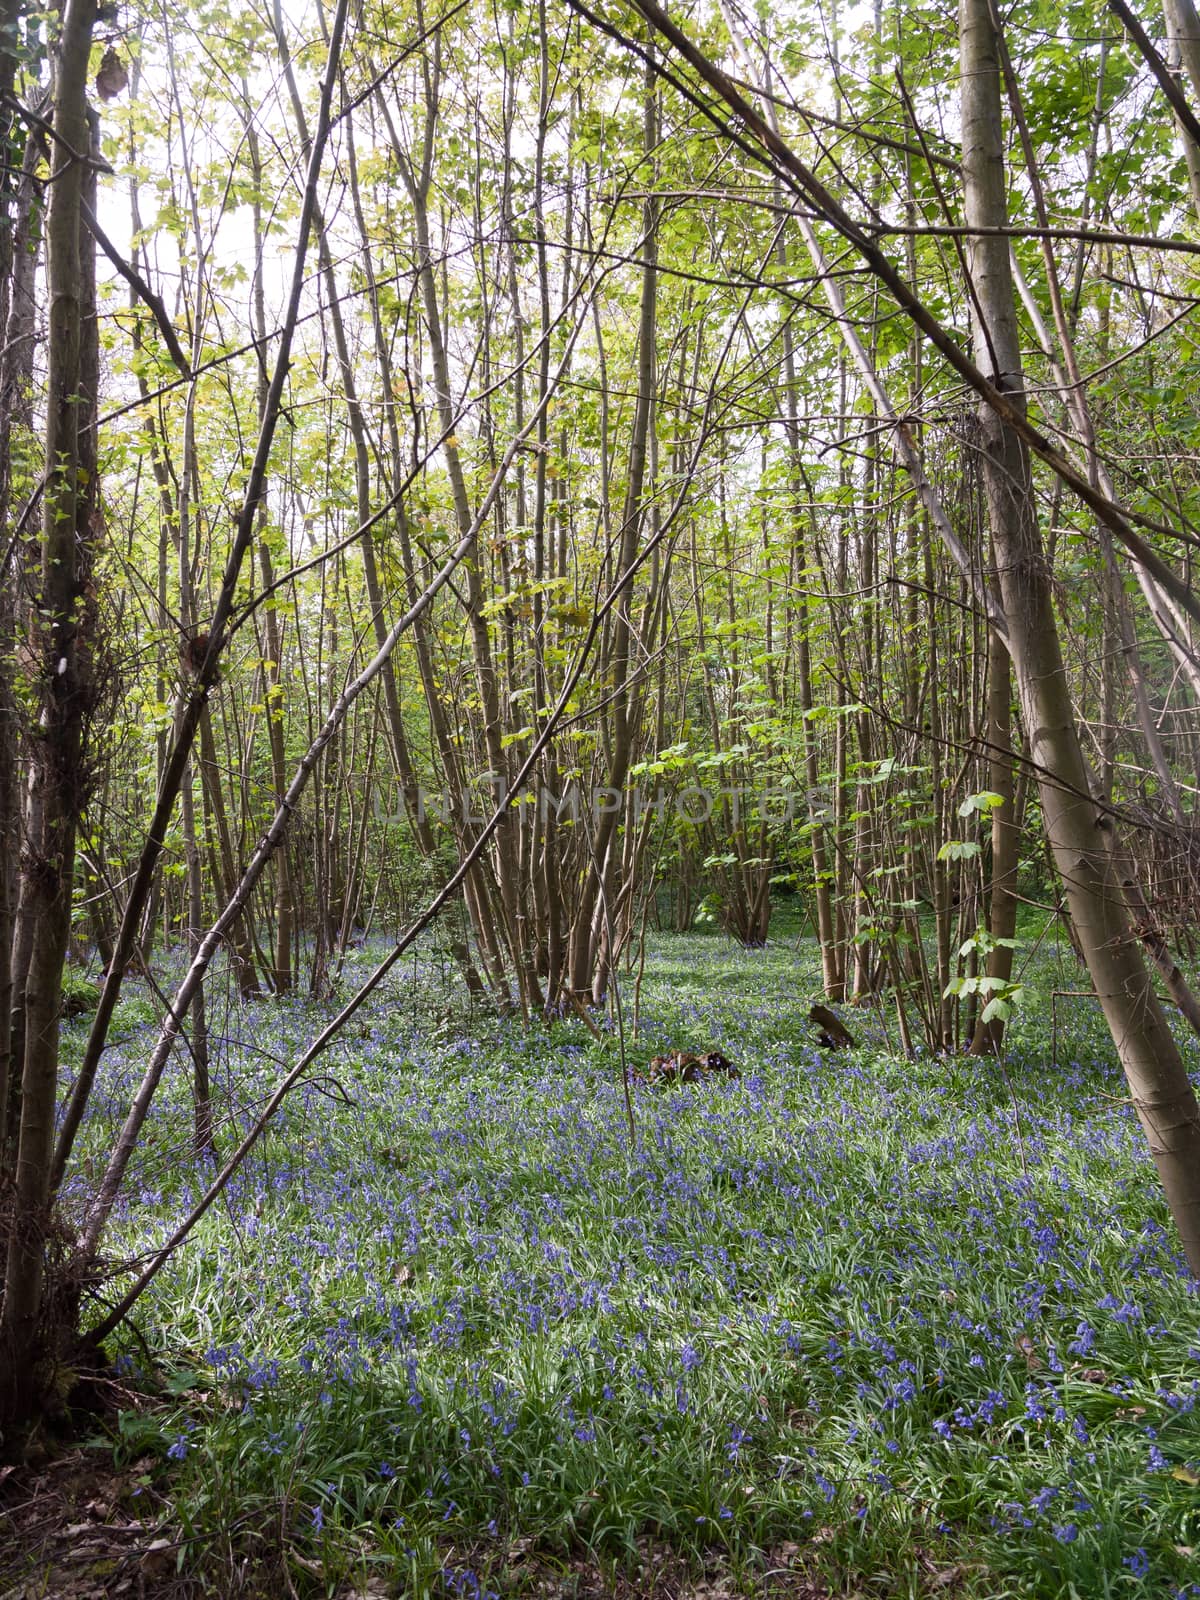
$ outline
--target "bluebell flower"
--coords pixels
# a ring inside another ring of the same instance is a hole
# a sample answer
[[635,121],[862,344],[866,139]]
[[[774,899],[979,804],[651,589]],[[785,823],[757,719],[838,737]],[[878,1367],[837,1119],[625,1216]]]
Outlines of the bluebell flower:
[[736,1424],[732,1424],[730,1431],[729,1439],[726,1446],[726,1453],[729,1460],[737,1461],[742,1445],[750,1439],[751,1435]]
[[1085,1322],[1080,1322],[1077,1327],[1075,1339],[1068,1346],[1068,1352],[1084,1358],[1090,1354],[1094,1346],[1094,1330]]

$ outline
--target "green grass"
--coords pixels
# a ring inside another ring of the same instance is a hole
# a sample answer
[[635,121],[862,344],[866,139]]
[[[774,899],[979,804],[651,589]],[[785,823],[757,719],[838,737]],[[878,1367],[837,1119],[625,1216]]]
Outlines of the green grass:
[[[170,1393],[123,1423],[123,1457],[154,1456],[184,1534],[187,1567],[228,1572],[247,1559],[273,1594],[284,1566],[299,1594],[332,1594],[373,1574],[396,1594],[519,1593],[549,1564],[582,1558],[619,1569],[652,1537],[697,1567],[721,1560],[748,1591],[789,1545],[839,1593],[1145,1597],[1200,1593],[1200,1314],[1106,1035],[1088,1001],[1058,1001],[1057,1062],[1049,1059],[1048,989],[1081,986],[1045,947],[1007,1064],[890,1055],[869,1011],[853,1019],[861,1046],[837,1055],[814,1050],[804,1013],[819,991],[812,946],[741,953],[715,937],[660,937],[648,962],[635,1062],[666,1046],[719,1047],[742,1066],[742,1081],[635,1091],[637,1144],[628,1141],[617,1041],[566,1023],[529,1036],[495,1017],[432,1026],[444,1002],[412,971],[319,1069],[335,1078],[299,1091],[228,1193],[143,1301],[123,1361],[144,1370],[147,1350],[170,1376]],[[187,1153],[190,1116],[183,1065],[165,1090],[111,1243],[141,1251],[166,1233],[207,1175]],[[318,1019],[312,1006],[264,1003],[239,1021],[218,1071],[223,1110],[240,1124]],[[99,1149],[146,1051],[134,1017],[110,1058],[87,1146]]]

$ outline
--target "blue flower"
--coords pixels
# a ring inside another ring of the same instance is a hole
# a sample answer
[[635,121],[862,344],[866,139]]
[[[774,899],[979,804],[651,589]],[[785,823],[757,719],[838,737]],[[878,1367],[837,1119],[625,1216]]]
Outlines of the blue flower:
[[1085,1322],[1080,1322],[1077,1327],[1075,1340],[1068,1345],[1068,1352],[1084,1358],[1090,1354],[1094,1346],[1094,1330]]

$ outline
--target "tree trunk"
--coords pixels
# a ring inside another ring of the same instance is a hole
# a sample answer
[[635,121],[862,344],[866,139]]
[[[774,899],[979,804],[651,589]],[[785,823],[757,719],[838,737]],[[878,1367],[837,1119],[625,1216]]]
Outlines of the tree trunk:
[[143,919],[165,843],[168,824],[186,770],[204,702],[218,675],[224,632],[231,617],[239,576],[254,536],[297,323],[304,280],[307,240],[330,122],[330,109],[342,47],[349,0],[337,0],[312,152],[307,166],[298,238],[286,310],[280,325],[268,402],[242,498],[233,539],[210,622],[210,646],[191,689],[183,692],[181,729],[163,768],[155,801],[122,914],[113,961],[107,973],[76,1080],[64,1112],[54,1163],[54,1185],[60,1182],[90,1094],[124,976]]
[[[988,664],[988,704],[987,727],[989,788],[1002,799],[991,811],[992,835],[991,877],[988,910],[988,929],[992,942],[986,965],[986,976],[1005,984],[1011,980],[1014,950],[1011,942],[1016,930],[1017,902],[1015,895],[1020,836],[1014,809],[1015,792],[1011,738],[1011,670],[1009,653],[1003,642],[993,634]],[[973,1054],[999,1054],[1003,1042],[1004,1022],[997,1016],[985,1022],[981,1016],[975,1027],[971,1048]]]
[[[1193,0],[1163,0],[1163,10],[1173,65],[1185,74],[1191,89],[1193,101],[1200,95],[1200,22]],[[1193,206],[1200,217],[1200,149],[1186,128],[1180,125],[1179,133],[1188,173]]]
[[49,316],[47,348],[48,383],[42,561],[36,619],[39,713],[30,759],[20,902],[33,930],[25,994],[25,1036],[13,1220],[9,1236],[0,1327],[0,1424],[25,1419],[39,1404],[54,1353],[42,1314],[44,1245],[48,1229],[63,968],[68,948],[77,828],[84,794],[83,731],[90,693],[94,607],[90,597],[90,573],[97,533],[95,422],[98,366],[93,244],[81,221],[81,203],[95,172],[74,153],[93,148],[86,101],[87,70],[95,12],[94,0],[68,0],[62,23],[53,106],[53,170],[47,231]]
[[[1065,889],[1070,916],[1115,1043],[1193,1274],[1200,1275],[1200,1110],[1136,942],[1109,845],[1107,818],[1092,801],[1073,711],[1052,601],[1051,580],[1035,515],[1029,455],[1024,440],[987,405],[981,407],[984,477],[1013,662],[1031,756],[1036,765],[1047,836]],[[1007,225],[998,41],[989,0],[960,0],[962,147],[967,226],[1000,230]],[[1024,411],[1023,378],[1008,243],[996,234],[971,238],[968,247],[976,360],[1020,416]]]
[[[15,214],[9,215],[8,180],[2,178],[5,207],[0,216],[0,286],[4,339],[0,360],[0,535],[8,562],[0,577],[0,1172],[11,1175],[17,1125],[23,1040],[23,1003],[19,1004],[27,962],[17,946],[17,904],[21,833],[20,716],[14,689],[16,648],[21,622],[16,571],[24,553],[10,548],[15,486],[12,480],[13,444],[32,427],[32,395],[36,316],[34,281],[38,263],[42,186],[36,175],[46,152],[45,138],[37,131],[27,138],[15,200]],[[12,58],[0,54],[7,83],[12,83]]]
[[[595,895],[594,910],[590,916],[587,895],[579,907],[572,935],[570,986],[579,994],[589,983],[594,1002],[605,999],[615,955],[604,936],[603,905],[615,902],[618,884],[619,842],[616,837],[619,814],[624,810],[624,791],[633,757],[636,716],[640,701],[629,685],[632,636],[633,578],[617,604],[609,655],[604,665],[613,687],[611,748],[605,786],[622,797],[620,806],[605,810],[597,819],[588,887]],[[649,189],[643,203],[642,275],[639,310],[637,390],[629,446],[628,475],[621,528],[616,546],[617,574],[628,573],[636,555],[645,513],[644,496],[650,437],[653,430],[656,392],[657,268],[658,203]],[[654,65],[649,59],[645,65],[643,111],[643,152],[651,171],[660,135]]]
[[[230,826],[221,783],[221,771],[212,724],[211,707],[206,704],[200,717],[199,736],[200,751],[198,763],[207,833],[210,829],[210,855],[213,886],[218,903],[225,903],[233,894],[239,877]],[[233,926],[230,936],[231,964],[243,999],[255,998],[261,993],[255,956],[255,943],[248,908]]]

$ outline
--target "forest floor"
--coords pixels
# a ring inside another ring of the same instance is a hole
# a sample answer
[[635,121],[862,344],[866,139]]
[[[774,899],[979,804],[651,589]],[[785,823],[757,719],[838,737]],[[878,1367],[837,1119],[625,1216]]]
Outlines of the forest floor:
[[[427,953],[323,1059],[195,1236],[153,1285],[115,1356],[126,1401],[72,1453],[21,1469],[0,1486],[0,1596],[133,1594],[644,1597],[1005,1596],[1200,1596],[1200,1313],[1101,1019],[1066,949],[1039,948],[1005,1063],[900,1054],[890,1013],[846,1010],[858,1047],[837,1053],[817,1049],[805,1013],[818,992],[815,950],[787,939],[747,953],[710,934],[655,938],[639,995],[623,985],[625,1052],[632,1067],[665,1048],[722,1049],[743,1075],[670,1088],[633,1082],[630,1140],[618,1031],[574,1021],[533,1031],[448,1001],[443,968]],[[328,1012],[300,998],[243,1004],[209,997],[223,1150]],[[157,1106],[109,1244],[115,1253],[152,1249],[206,1184],[212,1160],[190,1155],[191,1111],[183,1059]],[[133,992],[123,1007],[75,1181],[82,1196],[148,1051],[150,1003]]]

